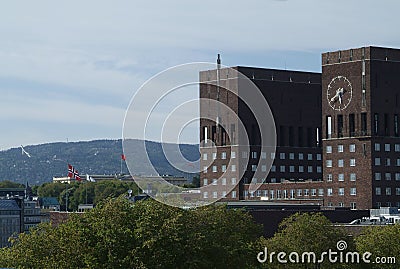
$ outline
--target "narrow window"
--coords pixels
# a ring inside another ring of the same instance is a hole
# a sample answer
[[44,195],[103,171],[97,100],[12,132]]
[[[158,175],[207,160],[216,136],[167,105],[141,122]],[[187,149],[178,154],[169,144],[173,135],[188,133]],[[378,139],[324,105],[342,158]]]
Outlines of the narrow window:
[[338,115],[337,118],[337,127],[338,135],[339,139],[341,137],[343,137],[343,115]]
[[366,134],[367,136],[367,113],[361,113],[361,135],[365,136]]
[[397,138],[399,135],[398,120],[398,116],[396,113],[394,116],[394,134]]
[[389,115],[385,113],[384,116],[384,128],[385,136],[389,136]]
[[332,138],[332,118],[331,116],[327,116],[326,119],[326,136],[327,134],[326,138],[328,139]]
[[351,137],[355,136],[355,114],[349,114],[349,136]]
[[377,135],[378,135],[379,127],[379,115],[380,114],[376,113],[374,115],[374,134]]

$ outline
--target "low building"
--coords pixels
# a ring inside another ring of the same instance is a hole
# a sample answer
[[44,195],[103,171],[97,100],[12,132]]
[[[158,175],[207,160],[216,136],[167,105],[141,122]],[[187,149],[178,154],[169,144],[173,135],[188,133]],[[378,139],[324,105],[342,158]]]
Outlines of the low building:
[[8,240],[13,235],[21,233],[24,229],[23,220],[22,213],[23,215],[21,200],[15,199],[0,199],[0,248],[3,247],[9,246],[10,244]]

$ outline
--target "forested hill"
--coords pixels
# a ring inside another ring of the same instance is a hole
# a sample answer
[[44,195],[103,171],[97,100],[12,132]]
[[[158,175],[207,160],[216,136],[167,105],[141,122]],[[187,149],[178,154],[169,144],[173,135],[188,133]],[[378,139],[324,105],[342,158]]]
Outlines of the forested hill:
[[[52,181],[53,176],[59,177],[67,175],[67,162],[71,164],[78,170],[81,175],[90,174],[117,174],[121,172],[121,164],[122,144],[121,140],[96,140],[84,142],[62,142],[28,146],[24,146],[25,151],[32,157],[23,154],[21,148],[14,148],[0,152],[0,181],[7,180],[25,184],[27,181],[32,185],[36,185]],[[183,175],[168,163],[162,151],[160,143],[154,142],[146,142],[146,146],[149,152],[151,152],[150,158],[154,166],[160,174],[179,175]],[[181,144],[179,147],[182,153],[187,159],[192,161],[199,158],[198,145],[193,145]],[[139,168],[141,164],[141,156],[135,156],[134,164]],[[138,145],[144,141],[139,140],[132,140],[132,146]],[[122,173],[128,174],[128,170],[123,161]]]

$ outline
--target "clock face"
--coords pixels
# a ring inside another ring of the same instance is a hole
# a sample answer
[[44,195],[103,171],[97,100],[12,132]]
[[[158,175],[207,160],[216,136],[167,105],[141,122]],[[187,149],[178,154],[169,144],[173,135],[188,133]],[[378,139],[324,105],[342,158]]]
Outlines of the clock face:
[[338,76],[334,78],[333,78],[329,84],[327,90],[327,99],[330,106],[335,110],[343,110],[350,104],[352,97],[352,86],[350,82],[346,77],[342,76]]

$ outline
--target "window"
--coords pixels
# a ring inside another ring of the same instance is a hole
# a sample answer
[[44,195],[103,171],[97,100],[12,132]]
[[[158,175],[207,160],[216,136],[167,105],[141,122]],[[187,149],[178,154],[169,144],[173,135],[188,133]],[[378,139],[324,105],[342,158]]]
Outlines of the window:
[[261,169],[262,172],[266,172],[267,168],[266,170],[266,165],[262,165],[261,168]]
[[277,166],[273,165],[271,167],[271,172],[276,172],[276,167]]
[[352,167],[356,166],[356,160],[354,159],[350,159],[350,166]]
[[277,190],[276,193],[276,197],[277,199],[281,199],[281,190]]
[[385,180],[391,180],[391,173],[385,173]]
[[379,143],[375,143],[375,151],[380,151],[380,144]]
[[327,137],[325,138],[329,139],[332,138],[332,117],[330,116],[326,116],[326,131]]
[[381,195],[381,188],[380,187],[376,187],[375,190],[375,194],[377,195]]
[[380,114],[376,113],[374,115],[374,131],[375,135],[377,135],[379,130],[379,115]]
[[231,185],[236,185],[237,183],[237,182],[236,178],[231,178]]
[[396,190],[396,195],[400,195],[400,188],[397,187]]
[[257,165],[252,165],[252,170],[253,172],[257,170]]
[[309,189],[304,189],[304,196],[309,196]]
[[349,147],[349,151],[351,152],[355,152],[356,145],[354,144],[350,144]]
[[289,198],[287,196],[287,190],[283,190],[283,198],[285,199]]
[[207,199],[208,197],[208,192],[203,192],[203,198]]
[[203,184],[205,187],[208,183],[208,179],[203,179]]
[[290,190],[290,195],[291,199],[294,199],[295,197],[295,190],[293,189]]
[[215,198],[213,199],[218,198],[218,194],[217,191],[214,191],[213,194],[213,198]]
[[248,158],[248,152],[244,151],[242,153],[242,158]]
[[224,198],[226,197],[226,191],[222,191],[221,197]]
[[261,157],[262,159],[266,159],[267,154],[265,153],[267,152],[261,152]]
[[375,173],[375,180],[381,180],[381,173]]
[[396,166],[400,166],[400,159],[397,159],[396,162]]
[[361,113],[361,135],[365,136],[366,134],[367,136],[367,113]]
[[217,172],[217,166],[212,166],[212,172]]
[[338,138],[344,137],[343,136],[343,115],[337,115],[337,126]]
[[256,159],[257,157],[257,152],[253,152],[255,151],[251,152],[251,155],[253,159]]
[[339,159],[338,162],[338,167],[344,167],[344,160],[343,159]]
[[271,159],[275,159],[275,153],[273,151],[270,155]]
[[316,156],[317,160],[320,160],[318,161],[322,160],[322,155],[318,153]]
[[207,173],[207,171],[208,167],[207,166],[203,166],[203,173]]
[[299,153],[298,158],[299,156],[299,160],[303,160],[303,153]]
[[327,174],[327,180],[328,182],[332,182],[333,177],[332,174]]
[[338,191],[338,195],[340,196],[344,196],[344,188],[339,188]]
[[338,205],[340,207],[344,207],[344,203],[343,202],[339,202]]
[[326,153],[332,153],[332,146],[326,146]]
[[338,181],[344,181],[344,174],[339,174],[338,177]]
[[217,185],[218,182],[217,179],[213,179],[212,181],[212,185]]
[[280,172],[285,172],[285,166],[280,166]]
[[391,195],[391,188],[389,187],[387,187],[385,191],[386,193],[386,195],[389,195],[387,196]]
[[215,152],[213,152],[212,155],[213,160],[215,160],[217,157],[217,153]]
[[234,198],[236,198],[236,191],[232,191],[231,193],[231,197]]
[[316,189],[311,189],[311,196],[316,196],[317,192]]
[[395,173],[395,179],[396,181],[400,181],[400,173]]
[[289,158],[290,160],[294,160],[294,153],[289,153]]
[[327,191],[327,196],[332,196],[333,194],[333,189],[332,188],[328,188]]
[[271,178],[271,183],[276,183],[276,178]]
[[295,170],[294,166],[289,166],[289,171],[292,172],[296,172],[293,170]]
[[376,166],[380,166],[381,165],[380,158],[375,158],[375,163],[374,161],[375,165]]
[[236,158],[236,152],[234,151],[231,152],[231,157],[232,159]]
[[355,135],[355,115],[353,114],[349,114],[349,131],[350,137],[356,136]]
[[332,160],[326,160],[326,167],[332,167]]
[[283,160],[285,159],[285,153],[280,153],[280,159]]
[[297,189],[297,196],[302,196],[302,189]]
[[313,166],[308,166],[307,169],[308,173],[312,173],[313,171]]
[[317,166],[316,169],[317,173],[322,173],[322,167],[321,166]]
[[312,154],[308,154],[307,157],[308,155],[307,159],[309,160],[312,160],[313,159]]
[[300,173],[304,172],[304,166],[299,166],[298,168]]
[[338,145],[338,151],[339,153],[343,152],[343,145]]
[[398,116],[396,113],[394,116],[394,133],[396,137],[399,136],[398,120]]
[[356,181],[356,174],[354,173],[350,173],[350,181]]
[[395,144],[394,149],[395,147],[395,152],[400,152],[400,144]]
[[203,160],[207,160],[207,153],[203,153]]
[[390,158],[386,158],[385,162],[385,166],[390,166]]
[[351,202],[350,205],[351,209],[356,209],[356,203],[355,202]]
[[274,190],[270,190],[270,198],[271,200],[275,199]]
[[390,144],[385,144],[385,150],[386,152],[390,152]]
[[224,185],[226,185],[226,178],[222,178],[221,180],[221,184]]
[[226,152],[221,152],[221,159],[226,159]]
[[324,194],[324,189],[320,188],[319,190],[318,188],[318,196],[323,196]]
[[231,171],[234,172],[236,171],[236,165],[233,164],[231,167]]
[[332,202],[328,202],[328,207],[333,207],[333,203]]
[[352,196],[356,195],[356,189],[357,188],[354,187],[350,188],[350,195],[354,195]]

